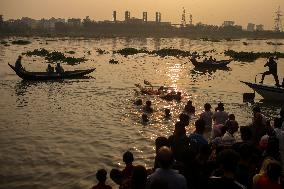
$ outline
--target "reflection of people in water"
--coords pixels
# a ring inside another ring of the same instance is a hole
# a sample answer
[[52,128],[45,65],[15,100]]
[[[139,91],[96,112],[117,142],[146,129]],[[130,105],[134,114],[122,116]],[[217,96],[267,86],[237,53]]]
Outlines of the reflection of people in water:
[[274,78],[276,83],[276,86],[280,86],[278,77],[277,72],[277,64],[273,57],[270,57],[266,64],[265,63],[264,67],[268,66],[269,70],[269,71],[264,72],[262,76],[261,82],[259,83],[263,83],[264,79],[266,75],[273,75]]
[[19,54],[17,61],[16,59],[15,68],[19,70],[24,70],[24,69],[21,62],[22,58],[21,54],[20,56]]

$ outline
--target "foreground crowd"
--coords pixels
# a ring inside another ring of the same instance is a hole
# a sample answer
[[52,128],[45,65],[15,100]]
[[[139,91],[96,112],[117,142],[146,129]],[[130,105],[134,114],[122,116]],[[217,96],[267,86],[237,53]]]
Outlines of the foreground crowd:
[[[234,115],[226,112],[223,104],[220,102],[214,112],[211,111],[211,105],[207,103],[204,106],[204,111],[195,123],[195,131],[189,135],[186,135],[186,128],[189,124],[189,114],[195,114],[195,108],[190,100],[184,108],[184,113],[180,114],[180,119],[175,125],[175,129],[172,135],[168,137],[159,137],[155,140],[156,152],[155,161],[152,169],[147,169],[141,165],[133,165],[134,158],[132,153],[128,151],[123,154],[123,160],[126,167],[122,170],[113,169],[110,173],[110,178],[123,189],[208,189],[280,189],[282,181],[281,177],[284,160],[284,108],[280,112],[280,116],[274,119],[273,126],[269,122],[261,112],[260,107],[254,107],[253,110],[252,122],[247,126],[239,126]],[[111,187],[105,184],[107,177],[107,172],[103,169],[98,171],[96,175],[99,182],[93,189],[110,189]],[[147,102],[143,110],[146,113],[152,113],[151,103]],[[170,112],[167,108],[165,111],[165,118],[170,120]],[[236,140],[235,135],[236,131],[240,131],[241,140]],[[142,122],[149,121],[147,117],[143,113]],[[203,134],[210,133],[209,141]]]

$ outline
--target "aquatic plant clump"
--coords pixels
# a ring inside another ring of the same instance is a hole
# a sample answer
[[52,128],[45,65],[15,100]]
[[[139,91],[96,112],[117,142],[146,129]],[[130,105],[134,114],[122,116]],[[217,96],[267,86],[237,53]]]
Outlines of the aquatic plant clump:
[[192,56],[192,53],[189,51],[184,51],[179,49],[169,48],[163,48],[165,49],[155,50],[149,53],[151,54],[155,54],[162,57],[168,56],[181,57],[187,57]]
[[125,56],[138,54],[141,53],[148,53],[150,52],[144,49],[127,48],[126,48],[116,51],[113,52],[116,53],[117,53]]
[[27,45],[31,43],[30,41],[24,40],[16,40],[11,42],[13,43],[11,44],[22,45]]
[[240,51],[242,52],[237,52],[233,50],[226,50],[224,53],[225,55],[230,57],[237,61],[250,62],[252,62],[258,59],[259,58],[267,58],[271,57],[284,58],[284,53],[276,52],[246,52]]
[[56,62],[64,62],[70,64],[76,64],[87,61],[88,60],[83,57],[79,58],[71,57],[66,57],[64,54],[64,53],[56,51],[50,52],[47,50],[43,48],[44,49],[36,49],[33,51],[29,51],[25,53],[24,54],[28,56],[36,56],[45,57],[45,61],[46,60],[49,62],[55,63]]

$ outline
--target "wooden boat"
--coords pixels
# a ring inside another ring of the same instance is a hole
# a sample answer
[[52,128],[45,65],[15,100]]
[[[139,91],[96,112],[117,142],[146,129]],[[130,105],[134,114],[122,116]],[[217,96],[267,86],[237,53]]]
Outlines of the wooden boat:
[[62,74],[52,73],[51,74],[46,72],[31,72],[23,70],[16,69],[15,67],[9,64],[8,64],[15,72],[18,76],[24,80],[57,80],[68,79],[79,78],[84,76],[94,71],[95,69],[96,68],[84,70],[66,71],[63,73]]
[[193,65],[197,68],[218,68],[225,67],[233,60],[226,60],[216,61],[212,61],[212,62],[209,60],[205,62],[199,62],[194,58],[192,58],[191,61]]
[[279,101],[284,101],[284,88],[282,87],[277,87],[273,85],[269,85],[258,83],[254,83],[243,81],[239,81],[245,84],[251,88],[260,95],[266,100]]

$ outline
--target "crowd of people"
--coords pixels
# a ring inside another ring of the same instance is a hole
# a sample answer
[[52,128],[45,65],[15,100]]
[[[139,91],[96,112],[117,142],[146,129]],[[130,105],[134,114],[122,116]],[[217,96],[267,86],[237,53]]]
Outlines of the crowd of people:
[[[128,151],[123,154],[123,159],[125,166],[124,170],[112,169],[110,173],[110,178],[117,184],[120,189],[213,189],[278,189],[282,188],[282,180],[284,173],[282,169],[284,162],[284,109],[281,110],[279,117],[275,118],[272,126],[265,116],[261,113],[261,109],[257,106],[252,109],[252,119],[251,123],[245,126],[239,126],[237,119],[234,114],[230,114],[226,112],[223,103],[219,103],[213,112],[209,103],[204,104],[204,111],[200,114],[195,122],[195,130],[191,134],[187,135],[186,128],[189,124],[190,117],[189,114],[195,114],[195,108],[192,103],[193,102],[189,100],[175,125],[174,131],[171,136],[167,137],[160,136],[155,140],[156,154],[152,168],[148,169],[141,165],[133,165],[134,157],[132,153]],[[154,112],[151,101],[147,101],[143,109],[142,122],[149,122],[147,115]],[[101,169],[96,175],[100,183],[92,188],[97,189],[109,189],[110,186],[105,185],[106,175],[105,169],[103,172],[104,178],[100,180]],[[171,114],[170,109],[165,109],[165,119],[171,119]],[[140,99],[133,103],[138,106],[143,106],[142,100]],[[239,130],[241,139],[237,139],[235,135]],[[210,133],[209,137],[205,137],[206,133]]]

